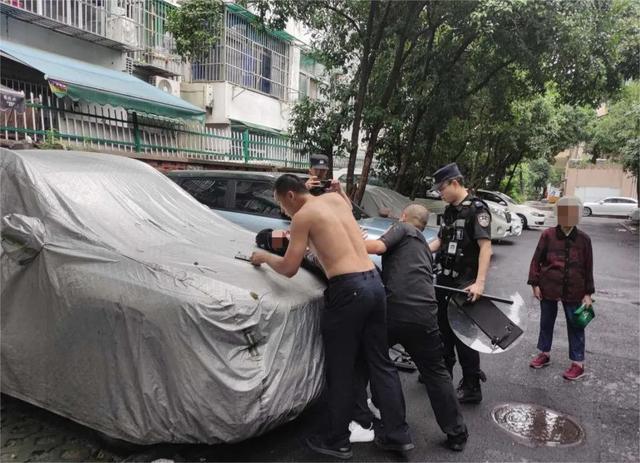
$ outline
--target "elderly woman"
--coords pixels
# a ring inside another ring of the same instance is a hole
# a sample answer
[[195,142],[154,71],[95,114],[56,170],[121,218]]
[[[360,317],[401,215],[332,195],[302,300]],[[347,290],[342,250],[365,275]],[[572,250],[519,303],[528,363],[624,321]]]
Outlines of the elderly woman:
[[570,367],[562,374],[566,380],[577,380],[584,376],[585,329],[573,324],[573,313],[582,303],[589,307],[592,303],[591,296],[594,292],[592,245],[589,236],[577,227],[582,211],[582,203],[577,197],[563,197],[557,201],[558,226],[543,231],[531,261],[528,282],[532,287],[534,296],[540,301],[541,308],[540,329],[537,347],[541,352],[530,362],[530,367],[537,369],[550,365],[550,352],[552,344],[554,326],[560,300],[564,310],[568,329]]

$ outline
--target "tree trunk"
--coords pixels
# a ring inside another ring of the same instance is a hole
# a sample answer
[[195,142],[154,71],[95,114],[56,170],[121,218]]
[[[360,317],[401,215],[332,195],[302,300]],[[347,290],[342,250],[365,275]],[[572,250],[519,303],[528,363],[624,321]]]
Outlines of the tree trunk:
[[[413,25],[417,19],[421,10],[426,6],[426,2],[415,2],[409,4],[410,8],[405,17],[406,19],[404,26],[400,31],[394,55],[393,65],[386,82],[386,85],[379,103],[379,108],[387,108],[393,94],[402,75],[402,67],[408,57],[410,52],[406,53],[407,49],[408,37],[409,32],[413,30]],[[368,178],[369,172],[376,146],[379,133],[383,126],[383,121],[380,117],[379,120],[375,122],[370,134],[364,161],[361,178],[354,196],[354,200],[358,205],[362,201]],[[416,35],[408,48],[411,51],[418,37]]]
[[378,7],[380,2],[377,0],[371,0],[366,32],[363,47],[363,54],[359,64],[360,78],[356,100],[354,106],[354,115],[349,152],[349,157],[347,173],[347,194],[352,197],[354,190],[354,174],[355,166],[359,144],[360,133],[365,100],[372,69],[376,61],[378,48],[382,39],[383,32],[387,25],[387,19],[390,7],[390,1],[386,7],[385,12],[372,44],[371,41],[375,20],[378,13]]

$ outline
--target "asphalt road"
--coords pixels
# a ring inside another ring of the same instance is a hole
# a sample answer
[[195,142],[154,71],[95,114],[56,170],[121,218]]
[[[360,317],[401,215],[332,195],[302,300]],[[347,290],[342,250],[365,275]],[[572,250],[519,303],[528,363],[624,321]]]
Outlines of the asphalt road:
[[[569,365],[565,320],[559,315],[556,327],[551,366],[540,370],[529,369],[528,362],[535,353],[540,310],[526,283],[528,265],[540,234],[538,230],[527,231],[511,242],[495,245],[487,291],[497,295],[510,295],[518,291],[528,304],[528,319],[523,340],[511,350],[503,354],[482,356],[482,365],[489,379],[483,386],[484,400],[480,405],[463,405],[463,412],[470,431],[470,440],[464,453],[452,453],[441,446],[444,437],[437,427],[423,385],[417,383],[417,373],[400,373],[405,393],[408,419],[417,448],[405,458],[378,449],[372,444],[354,444],[354,461],[623,461],[640,461],[639,401],[640,377],[639,314],[640,308],[638,235],[621,226],[622,219],[585,218],[581,226],[592,238],[594,250],[596,294],[595,301],[596,318],[587,329],[586,354],[586,377],[580,382],[566,382],[560,375]],[[2,404],[1,461],[150,461],[161,458],[183,461],[331,461],[306,450],[301,441],[324,423],[323,403],[312,406],[298,419],[261,437],[233,445],[206,446],[192,445],[161,445],[143,448],[121,449],[105,445],[91,430],[22,402],[3,396]],[[515,440],[493,422],[491,414],[494,407],[508,402],[537,404],[571,416],[584,428],[585,438],[580,445],[569,447],[532,447]],[[455,373],[457,382],[460,373],[458,367]]]

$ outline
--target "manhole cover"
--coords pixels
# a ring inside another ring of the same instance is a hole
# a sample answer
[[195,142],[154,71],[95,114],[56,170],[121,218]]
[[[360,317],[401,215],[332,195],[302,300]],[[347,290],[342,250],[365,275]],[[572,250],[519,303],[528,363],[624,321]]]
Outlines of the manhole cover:
[[582,442],[584,438],[584,431],[574,418],[541,406],[530,404],[504,404],[494,408],[492,412],[493,419],[500,427],[525,445],[534,446],[550,446],[555,447],[576,445]]

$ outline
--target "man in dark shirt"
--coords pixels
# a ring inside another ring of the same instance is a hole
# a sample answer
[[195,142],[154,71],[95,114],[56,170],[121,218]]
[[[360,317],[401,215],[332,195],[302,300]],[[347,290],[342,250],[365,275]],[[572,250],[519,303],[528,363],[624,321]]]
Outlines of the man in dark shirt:
[[[428,395],[438,424],[447,437],[447,446],[454,450],[461,451],[465,446],[468,434],[458,403],[450,375],[444,363],[443,348],[438,325],[437,304],[433,282],[433,259],[422,232],[427,224],[428,210],[419,204],[413,204],[404,209],[400,221],[392,226],[386,233],[377,240],[366,240],[366,245],[368,253],[382,255],[382,273],[387,295],[387,324],[389,345],[401,344],[411,356],[418,368],[427,388]],[[366,397],[362,397],[364,386],[355,391],[358,396],[357,415],[366,407]],[[373,392],[375,400],[384,400]]]

